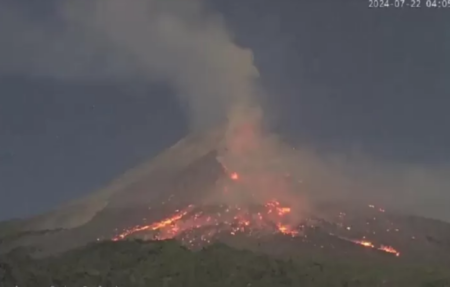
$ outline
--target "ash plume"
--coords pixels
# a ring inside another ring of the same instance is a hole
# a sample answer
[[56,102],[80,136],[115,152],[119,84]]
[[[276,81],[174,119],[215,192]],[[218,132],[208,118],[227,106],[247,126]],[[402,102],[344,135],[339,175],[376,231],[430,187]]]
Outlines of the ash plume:
[[[83,0],[77,1],[62,0],[54,2],[52,9],[56,17],[49,19],[41,17],[21,6],[19,2],[0,1],[0,74],[24,74],[34,77],[43,77],[66,81],[123,81],[166,82],[175,89],[181,104],[185,106],[192,130],[204,130],[227,119],[225,140],[219,151],[218,161],[231,172],[238,172],[242,178],[252,178],[254,184],[246,191],[251,193],[257,190],[257,197],[250,200],[263,202],[275,195],[285,201],[300,205],[303,210],[311,207],[306,199],[330,200],[363,203],[369,201],[380,201],[387,206],[399,207],[409,211],[450,220],[444,198],[449,186],[449,169],[445,167],[410,165],[378,161],[367,156],[347,157],[343,154],[325,155],[306,148],[294,150],[263,130],[261,125],[263,113],[258,104],[260,93],[258,85],[258,71],[254,64],[252,52],[236,44],[220,15],[213,12],[201,0]],[[290,176],[297,186],[279,188],[277,179],[275,186],[267,183],[270,174]],[[91,217],[103,208],[110,194],[106,193],[97,199],[98,203],[88,208]],[[246,201],[240,192],[225,198],[214,198],[210,200]]]
[[[251,50],[243,48],[236,44],[222,17],[207,8],[202,0],[108,0],[78,1],[62,0],[53,3],[52,10],[55,17],[48,19],[37,15],[16,3],[4,2],[0,3],[0,38],[4,39],[0,60],[0,74],[23,74],[33,77],[42,77],[65,81],[84,81],[163,82],[174,88],[187,114],[190,127],[193,131],[204,130],[225,122],[226,146],[230,146],[235,129],[244,123],[259,124],[260,119],[257,101],[257,85],[258,71],[254,64]],[[92,216],[104,207],[105,198],[97,209],[90,208]],[[232,153],[222,152],[222,156],[231,157]]]
[[175,89],[187,111],[191,126],[194,130],[212,126],[225,119],[231,109],[248,102],[255,95],[255,81],[259,74],[253,63],[253,56],[250,50],[240,47],[235,43],[221,16],[207,9],[201,0],[133,0],[129,1],[113,0],[76,1],[57,1],[54,7],[58,18],[51,21],[34,17],[32,11],[28,11],[16,4],[0,3],[0,35],[4,40],[3,51],[0,55],[0,73],[26,73],[31,75],[69,80],[137,80],[166,82]]

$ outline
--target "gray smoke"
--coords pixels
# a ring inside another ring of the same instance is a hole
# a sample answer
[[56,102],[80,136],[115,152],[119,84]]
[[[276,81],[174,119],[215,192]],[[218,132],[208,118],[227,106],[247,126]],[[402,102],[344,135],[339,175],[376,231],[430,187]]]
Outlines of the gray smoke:
[[[257,152],[251,166],[259,171],[269,169],[267,165],[276,162],[299,179],[301,187],[310,197],[318,197],[331,200],[366,202],[380,202],[389,207],[400,207],[409,212],[450,220],[447,203],[450,199],[449,192],[449,168],[445,166],[410,165],[379,161],[365,156],[325,155],[306,149],[292,151],[290,147],[280,147],[266,142],[265,135],[244,133],[237,137],[233,128],[241,126],[243,120],[258,130],[262,112],[256,108],[248,110],[248,103],[255,103],[255,81],[259,74],[254,65],[251,51],[235,44],[221,17],[210,11],[198,0],[56,0],[57,19],[42,19],[17,4],[12,5],[5,1],[0,3],[0,74],[23,74],[69,81],[95,81],[99,80],[118,81],[164,81],[175,87],[182,102],[186,104],[192,128],[197,129],[212,125],[226,116],[231,116],[230,127],[227,131],[227,152],[222,153],[224,163],[234,170],[245,172],[248,164],[238,152],[243,142],[247,145],[257,143],[265,148],[248,148]],[[95,213],[96,208],[87,208]],[[103,206],[102,197],[98,205]]]
[[220,16],[206,9],[201,1],[195,0],[107,0],[75,1],[59,0],[56,8],[58,19],[53,21],[32,17],[32,13],[16,6],[0,4],[0,37],[2,41],[0,57],[0,73],[26,73],[31,75],[69,80],[99,80],[97,79],[160,81],[166,82],[177,90],[183,105],[187,106],[192,128],[201,128],[224,118],[230,109],[238,103],[245,102],[254,95],[254,82],[259,74],[253,63],[252,51],[237,46]]

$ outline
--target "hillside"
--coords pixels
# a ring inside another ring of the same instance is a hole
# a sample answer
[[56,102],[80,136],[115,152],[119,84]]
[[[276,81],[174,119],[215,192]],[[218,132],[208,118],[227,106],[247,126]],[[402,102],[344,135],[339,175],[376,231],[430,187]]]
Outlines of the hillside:
[[152,160],[116,179],[109,185],[83,199],[67,204],[45,214],[32,218],[0,223],[0,281],[10,284],[6,286],[194,286],[450,286],[450,224],[436,220],[403,214],[368,202],[315,198],[316,189],[312,188],[307,177],[299,177],[311,168],[289,147],[271,138],[255,138],[251,129],[243,132],[232,138],[237,141],[223,148],[223,134],[219,130],[187,137]]
[[43,259],[32,259],[18,249],[0,259],[0,277],[2,277],[2,286],[125,286],[206,286],[210,287],[231,286],[328,286],[409,286],[450,286],[450,271],[427,266],[399,264],[380,264],[357,262],[328,260],[324,258],[315,260],[309,258],[280,260],[248,251],[235,249],[222,244],[215,244],[196,252],[188,250],[175,241],[148,242],[135,240],[117,242],[108,241],[90,244],[82,248],[70,251],[57,256]]

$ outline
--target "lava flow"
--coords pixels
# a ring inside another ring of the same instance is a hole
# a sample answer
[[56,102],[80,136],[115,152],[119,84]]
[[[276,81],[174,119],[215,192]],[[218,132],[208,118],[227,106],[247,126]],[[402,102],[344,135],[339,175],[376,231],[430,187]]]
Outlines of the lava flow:
[[[299,220],[299,215],[303,214],[299,207],[286,206],[286,202],[299,203],[303,201],[291,192],[294,188],[285,176],[286,172],[281,171],[278,176],[272,170],[261,166],[271,161],[265,155],[271,153],[258,152],[263,143],[251,125],[243,125],[231,138],[228,144],[228,152],[225,156],[224,161],[218,160],[229,180],[230,185],[222,186],[216,190],[223,190],[228,204],[191,205],[160,221],[147,225],[140,225],[128,229],[115,236],[112,240],[120,240],[132,235],[138,235],[146,239],[161,240],[176,238],[188,246],[193,248],[207,244],[219,239],[221,234],[235,235],[239,233],[256,237],[273,234],[280,234],[293,237],[307,236],[305,226],[310,226],[308,217],[300,216],[303,220]],[[353,243],[399,256],[400,253],[390,246],[376,246],[370,242],[349,239],[337,236],[339,238]],[[246,171],[242,174],[236,171],[241,169]],[[273,193],[277,193],[277,199],[273,199]],[[231,190],[236,192],[231,195]],[[226,166],[229,162],[231,166]],[[257,155],[255,159],[255,150]]]
[[379,246],[375,246],[372,242],[364,240],[356,240],[341,238],[342,239],[349,241],[353,243],[358,244],[362,246],[376,249],[384,252],[393,254],[398,257],[399,255],[400,257],[400,252],[390,246],[381,245]]
[[126,230],[121,233],[113,238],[112,240],[115,241],[122,239],[134,233],[135,233],[148,230],[149,231],[153,231],[168,227],[170,227],[176,222],[185,216],[188,212],[188,210],[183,210],[185,211],[179,212],[165,219],[155,223],[148,225],[136,226],[132,228]]
[[286,235],[295,236],[299,234],[299,231],[289,224],[288,214],[292,211],[289,207],[282,206],[278,201],[272,200],[261,206],[256,205],[243,207],[237,205],[235,206],[220,205],[214,206],[203,206],[200,208],[191,205],[186,209],[178,212],[160,221],[147,225],[133,227],[122,232],[113,238],[114,241],[119,240],[136,233],[147,231],[158,231],[158,233],[153,235],[153,239],[161,240],[178,237],[194,229],[208,229],[209,236],[203,236],[199,239],[208,243],[214,234],[227,233],[234,235],[239,232],[244,233],[254,234],[258,231],[264,233],[264,231],[274,233],[281,233]]
[[[190,205],[185,209],[177,212],[166,218],[148,225],[139,225],[123,231],[111,239],[115,241],[123,239],[134,234],[139,234],[144,233],[146,239],[161,240],[176,238],[180,239],[186,245],[193,248],[211,243],[215,237],[221,234],[226,234],[235,235],[239,233],[245,234],[253,236],[272,234],[281,234],[295,237],[303,235],[299,224],[293,225],[290,217],[292,210],[290,207],[282,205],[278,200],[272,200],[262,205],[247,205],[243,206],[237,205],[233,206],[225,205],[198,206]],[[390,246],[381,245],[377,246],[372,242],[365,240],[357,240],[339,236],[330,233],[330,235],[349,242],[395,255],[400,257],[400,252]],[[238,173],[231,173],[229,178],[236,180],[239,178]],[[191,235],[196,232],[194,236]]]

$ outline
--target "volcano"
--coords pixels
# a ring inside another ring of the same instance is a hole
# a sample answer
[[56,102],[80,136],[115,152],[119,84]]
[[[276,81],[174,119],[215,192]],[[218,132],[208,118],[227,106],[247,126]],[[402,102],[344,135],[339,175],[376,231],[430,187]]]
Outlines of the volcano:
[[[254,144],[252,132],[245,128],[239,131],[245,134],[231,137],[232,144],[224,145],[230,139],[222,129],[190,135],[177,143],[152,160],[126,173],[105,187],[80,200],[72,202],[46,214],[0,225],[1,238],[0,252],[6,252],[17,247],[29,247],[36,256],[45,256],[69,250],[94,241],[105,240],[117,241],[138,238],[150,240],[177,239],[191,249],[198,249],[215,242],[222,242],[234,246],[283,257],[302,256],[328,256],[347,259],[400,261],[450,264],[450,258],[444,254],[450,254],[450,224],[436,220],[402,214],[387,210],[372,203],[348,204],[331,200],[312,200],[302,186],[302,181],[291,171],[290,162],[273,157],[273,141],[269,140],[265,146]],[[293,150],[285,146],[282,150]]]

